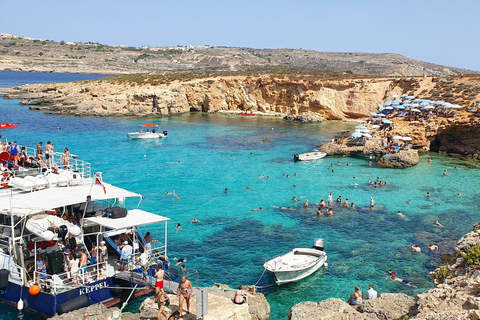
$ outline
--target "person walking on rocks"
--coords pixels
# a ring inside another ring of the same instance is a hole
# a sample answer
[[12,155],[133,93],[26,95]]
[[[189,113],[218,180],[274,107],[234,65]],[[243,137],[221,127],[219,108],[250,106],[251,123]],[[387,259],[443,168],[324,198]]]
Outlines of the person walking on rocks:
[[191,282],[184,276],[183,276],[177,290],[177,294],[179,297],[179,306],[180,316],[182,316],[183,312],[183,303],[186,299],[187,305],[187,315],[189,312],[191,295],[193,291],[193,287]]

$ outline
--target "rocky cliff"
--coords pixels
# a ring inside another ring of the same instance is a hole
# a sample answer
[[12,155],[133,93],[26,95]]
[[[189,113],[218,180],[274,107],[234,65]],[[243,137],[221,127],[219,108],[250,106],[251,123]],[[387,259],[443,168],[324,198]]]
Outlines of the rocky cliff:
[[454,253],[451,259],[452,264],[446,264],[433,272],[429,275],[437,286],[430,290],[413,298],[402,294],[391,294],[387,293],[381,294],[379,299],[365,301],[363,305],[352,307],[342,300],[338,299],[328,299],[319,303],[313,302],[305,302],[295,305],[289,313],[289,319],[294,320],[307,319],[311,320],[342,319],[404,319],[433,320],[442,319],[446,320],[469,319],[480,319],[480,221],[473,226],[473,231],[467,234],[458,242]]

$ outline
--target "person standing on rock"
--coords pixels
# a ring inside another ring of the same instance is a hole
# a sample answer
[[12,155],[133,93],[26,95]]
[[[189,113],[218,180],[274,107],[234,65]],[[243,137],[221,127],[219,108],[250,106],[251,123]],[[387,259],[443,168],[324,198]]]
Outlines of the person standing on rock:
[[177,290],[177,296],[179,296],[179,306],[180,316],[182,316],[183,312],[183,303],[186,299],[187,305],[187,313],[189,313],[191,295],[193,291],[193,287],[191,282],[184,276],[183,276]]

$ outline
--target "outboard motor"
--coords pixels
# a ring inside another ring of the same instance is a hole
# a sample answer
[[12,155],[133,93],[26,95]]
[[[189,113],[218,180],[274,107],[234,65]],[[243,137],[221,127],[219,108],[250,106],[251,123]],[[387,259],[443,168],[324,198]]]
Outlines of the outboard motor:
[[324,239],[318,238],[317,240],[316,238],[312,247],[313,248],[317,250],[324,251]]
[[294,154],[294,161],[299,161],[299,155],[298,154]]
[[163,133],[166,137],[168,134],[168,133],[165,129],[165,131],[163,131]]

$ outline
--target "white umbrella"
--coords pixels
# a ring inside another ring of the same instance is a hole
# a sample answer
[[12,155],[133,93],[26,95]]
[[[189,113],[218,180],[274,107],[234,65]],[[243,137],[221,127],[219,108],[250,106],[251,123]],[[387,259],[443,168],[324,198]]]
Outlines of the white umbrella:
[[435,109],[435,107],[430,105],[423,107],[423,109]]
[[380,126],[378,125],[372,125],[371,128],[376,129],[380,128]]
[[367,133],[363,133],[362,136],[367,138],[371,138],[373,136]]
[[409,137],[401,137],[403,139],[400,139],[406,141],[410,141],[413,139]]
[[396,98],[400,97],[398,96],[400,95],[396,95],[396,94],[391,97]]
[[393,110],[393,107],[387,106],[389,107],[385,107],[385,110]]
[[416,109],[412,109],[409,111],[414,112],[422,112],[420,110]]
[[403,137],[401,136],[395,136],[391,139],[398,140],[402,140]]

